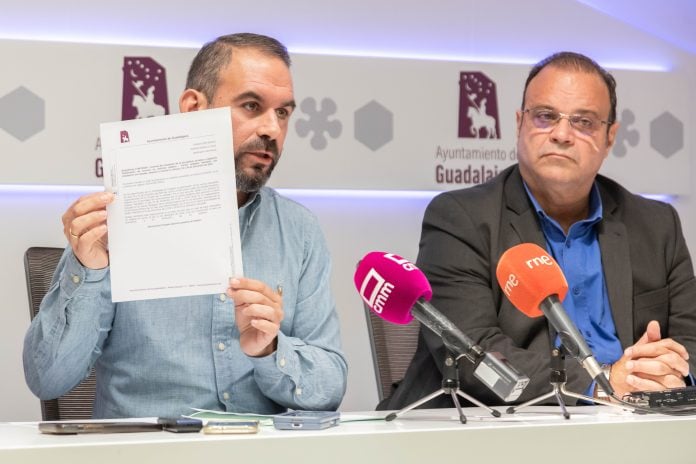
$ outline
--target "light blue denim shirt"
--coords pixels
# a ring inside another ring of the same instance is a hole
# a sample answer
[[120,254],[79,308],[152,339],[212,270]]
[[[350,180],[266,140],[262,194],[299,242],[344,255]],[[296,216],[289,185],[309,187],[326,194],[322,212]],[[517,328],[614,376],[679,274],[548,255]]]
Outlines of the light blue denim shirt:
[[94,418],[168,416],[192,413],[190,407],[239,412],[277,413],[288,409],[330,410],[339,406],[346,389],[347,364],[340,346],[339,322],[330,288],[330,256],[316,218],[307,209],[266,187],[241,207],[239,213],[245,276],[262,281],[273,288],[282,285],[284,318],[281,324],[276,353],[260,358],[247,357],[240,349],[233,302],[223,294],[117,303],[111,303],[109,271],[83,268],[68,246],[53,277],[53,283],[25,337],[23,359],[26,380],[32,392],[42,399],[51,399],[66,393],[81,381],[95,365],[97,376],[97,389],[94,410]]

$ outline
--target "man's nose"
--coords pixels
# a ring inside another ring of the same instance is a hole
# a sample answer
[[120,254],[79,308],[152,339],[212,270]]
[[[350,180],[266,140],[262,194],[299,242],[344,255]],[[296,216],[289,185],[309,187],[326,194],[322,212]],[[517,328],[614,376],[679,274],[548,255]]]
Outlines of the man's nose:
[[279,121],[278,116],[274,110],[269,110],[260,117],[259,124],[256,131],[259,137],[266,137],[274,141],[281,133],[281,129]]
[[571,143],[574,139],[575,134],[569,118],[564,115],[561,115],[559,120],[553,127],[550,135],[552,140],[557,143],[562,144],[566,144]]

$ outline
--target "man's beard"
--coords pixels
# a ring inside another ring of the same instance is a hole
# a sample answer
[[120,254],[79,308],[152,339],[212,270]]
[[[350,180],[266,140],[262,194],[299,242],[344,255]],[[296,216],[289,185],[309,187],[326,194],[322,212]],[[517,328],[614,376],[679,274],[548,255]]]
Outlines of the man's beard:
[[[240,146],[235,156],[235,163],[236,187],[238,191],[246,193],[251,193],[259,191],[266,183],[270,177],[278,161],[279,155],[275,140],[267,140],[259,138]],[[254,152],[257,151],[264,151],[272,154],[272,162],[266,167],[260,164],[248,166],[246,171],[242,166],[244,158],[248,156],[247,152]],[[253,173],[247,172],[250,167]]]

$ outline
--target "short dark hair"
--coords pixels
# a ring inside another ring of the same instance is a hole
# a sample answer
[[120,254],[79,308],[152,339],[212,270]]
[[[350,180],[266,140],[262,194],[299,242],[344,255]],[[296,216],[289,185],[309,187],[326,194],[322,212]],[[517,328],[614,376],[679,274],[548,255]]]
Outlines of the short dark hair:
[[210,103],[217,89],[220,71],[226,67],[231,60],[233,49],[238,48],[252,48],[270,56],[280,58],[289,68],[291,63],[289,54],[285,46],[276,39],[263,35],[252,33],[236,33],[218,37],[214,40],[205,44],[196,55],[189,70],[185,88],[197,90],[203,93]]
[[590,58],[579,53],[564,51],[550,55],[534,65],[530,71],[524,86],[522,105],[522,110],[525,110],[525,105],[526,91],[533,78],[543,69],[548,66],[554,66],[563,69],[572,69],[585,72],[597,74],[602,78],[608,89],[610,101],[610,112],[608,118],[608,127],[616,121],[616,107],[617,103],[616,88],[616,82],[614,78],[611,74]]

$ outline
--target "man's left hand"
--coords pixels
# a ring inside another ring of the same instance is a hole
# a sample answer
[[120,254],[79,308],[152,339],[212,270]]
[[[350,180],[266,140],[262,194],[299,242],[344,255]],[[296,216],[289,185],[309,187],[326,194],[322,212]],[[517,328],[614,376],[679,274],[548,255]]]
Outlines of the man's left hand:
[[277,349],[277,337],[284,314],[282,307],[282,296],[260,281],[252,279],[240,278],[232,278],[227,293],[235,302],[235,312],[236,324],[240,332],[240,343],[242,351],[248,356],[261,357],[271,354]]
[[689,374],[688,353],[685,347],[672,339],[661,337],[659,324],[655,321],[651,321],[641,339],[632,346],[626,349],[622,357],[612,367],[610,380],[620,397],[626,392],[648,390],[661,390],[685,386],[684,377]]

